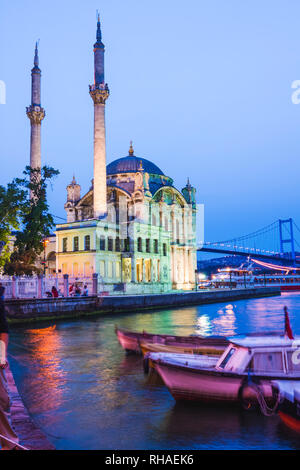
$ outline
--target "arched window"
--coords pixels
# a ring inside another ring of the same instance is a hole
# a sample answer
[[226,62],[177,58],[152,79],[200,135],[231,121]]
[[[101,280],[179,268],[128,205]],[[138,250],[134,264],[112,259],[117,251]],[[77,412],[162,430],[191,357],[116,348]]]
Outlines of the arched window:
[[108,237],[108,251],[113,251],[113,239],[112,237]]
[[138,237],[138,251],[141,252],[143,251],[142,246],[142,238],[140,237]]
[[89,251],[90,249],[90,235],[86,235],[84,238],[84,249],[85,251]]
[[176,220],[176,240],[178,244],[180,243],[179,228],[179,222],[180,221]]
[[73,239],[73,251],[79,251],[79,237],[77,236],[76,235]]
[[62,241],[62,251],[65,252],[67,251],[67,239],[68,241],[67,237],[65,238],[63,238]]
[[101,235],[100,238],[100,247],[99,247],[101,251],[105,251],[105,236]]

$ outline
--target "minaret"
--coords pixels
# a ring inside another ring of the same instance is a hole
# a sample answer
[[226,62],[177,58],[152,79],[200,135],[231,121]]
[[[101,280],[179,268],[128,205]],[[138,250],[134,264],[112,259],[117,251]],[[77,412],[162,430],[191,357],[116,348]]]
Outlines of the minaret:
[[38,46],[36,42],[34,61],[34,66],[31,71],[32,81],[31,104],[30,106],[26,108],[26,112],[31,124],[30,158],[30,168],[41,168],[41,123],[45,116],[45,112],[41,105],[41,71],[39,67]]
[[89,86],[89,91],[94,103],[94,177],[93,194],[94,216],[96,218],[103,217],[107,212],[107,199],[106,176],[106,154],[105,131],[105,103],[109,95],[108,85],[104,82],[104,45],[102,42],[100,19],[98,14],[96,41],[94,45],[94,84]]

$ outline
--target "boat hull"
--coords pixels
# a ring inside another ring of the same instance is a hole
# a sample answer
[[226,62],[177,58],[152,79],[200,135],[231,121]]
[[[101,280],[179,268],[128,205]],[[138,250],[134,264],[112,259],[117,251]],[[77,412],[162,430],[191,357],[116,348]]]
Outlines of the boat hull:
[[[243,386],[246,376],[231,374],[225,374],[219,373],[212,369],[206,370],[194,370],[186,368],[175,367],[159,362],[155,362],[155,368],[163,380],[165,384],[176,401],[186,400],[193,401],[228,403],[241,403],[241,387]],[[271,401],[273,396],[271,384],[267,381],[262,381],[260,385],[263,394],[266,399]],[[257,401],[255,392],[250,387],[246,387],[243,391],[243,399],[253,403]]]
[[300,291],[300,285],[280,285],[280,290],[284,292],[285,291]]
[[294,400],[284,397],[280,404],[278,413],[283,423],[291,429],[295,431],[300,433],[300,398],[299,394],[294,397]]
[[278,413],[280,417],[284,424],[294,431],[300,433],[300,417],[295,416],[287,412],[279,411]]
[[[142,353],[141,346],[142,343],[162,345],[168,347],[180,347],[181,349],[177,352],[182,352],[182,348],[195,349],[200,348],[215,351],[221,355],[228,345],[228,341],[223,337],[210,337],[188,336],[163,335],[147,333],[148,332],[133,332],[115,328],[118,340],[123,349],[129,352],[140,354]],[[207,354],[205,353],[200,353],[201,354]]]

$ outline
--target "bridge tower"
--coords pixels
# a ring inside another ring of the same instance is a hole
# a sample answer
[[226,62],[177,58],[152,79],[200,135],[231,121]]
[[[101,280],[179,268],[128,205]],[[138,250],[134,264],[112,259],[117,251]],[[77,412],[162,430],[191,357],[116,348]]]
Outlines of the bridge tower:
[[[285,253],[285,245],[289,244],[291,248],[287,251],[290,253],[290,257],[292,260],[295,267],[296,263],[295,245],[294,241],[293,224],[293,220],[294,219],[291,218],[287,219],[279,219],[279,227],[280,245],[280,249],[281,253]],[[284,238],[283,233],[283,228],[286,227],[287,225],[287,230],[289,234],[288,237],[290,238]]]

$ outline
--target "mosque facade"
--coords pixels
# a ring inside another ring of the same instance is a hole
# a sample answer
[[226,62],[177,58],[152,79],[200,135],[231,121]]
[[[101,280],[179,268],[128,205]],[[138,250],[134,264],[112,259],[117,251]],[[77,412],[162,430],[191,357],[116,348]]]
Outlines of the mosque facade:
[[[196,255],[196,209],[195,188],[188,182],[180,192],[174,185],[172,178],[166,175],[156,164],[145,158],[136,156],[131,142],[127,156],[116,159],[107,165],[106,158],[105,125],[105,107],[110,93],[104,77],[104,45],[102,41],[100,21],[98,16],[96,39],[94,46],[94,82],[89,88],[94,110],[94,170],[92,184],[88,192],[82,195],[80,186],[74,176],[67,188],[65,207],[67,222],[56,225],[55,238],[55,273],[66,274],[73,278],[88,277],[98,273],[98,281],[106,291],[113,292],[124,290],[128,293],[165,292],[175,289],[191,290],[195,285]],[[41,118],[36,125],[30,113],[35,112],[43,119],[46,112],[40,107],[40,96],[33,87],[40,87],[40,70],[33,69],[32,74],[33,78],[32,107],[39,106],[27,112],[32,125],[41,126]],[[31,160],[36,166],[41,166],[40,160],[40,126],[32,132]],[[37,51],[34,66],[38,67]],[[36,158],[34,147],[39,154]]]

